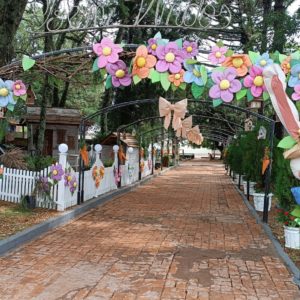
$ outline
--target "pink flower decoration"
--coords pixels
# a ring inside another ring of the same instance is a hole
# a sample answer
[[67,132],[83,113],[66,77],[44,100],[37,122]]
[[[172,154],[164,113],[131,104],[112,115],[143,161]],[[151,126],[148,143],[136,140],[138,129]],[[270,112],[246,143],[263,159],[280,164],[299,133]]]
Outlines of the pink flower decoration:
[[179,49],[178,50],[178,45],[174,42],[169,42],[167,45],[163,46],[161,45],[157,47],[156,54],[159,60],[158,61],[156,65],[156,70],[159,72],[165,72],[169,70],[172,73],[179,73],[182,68],[182,64],[184,57],[184,56],[183,52]]
[[294,93],[292,95],[292,99],[296,101],[299,101],[300,99],[300,85],[296,85],[294,88]]
[[148,52],[149,54],[156,55],[156,51],[158,46],[157,43],[157,39],[153,38],[150,38],[148,41],[148,47],[147,45]]
[[213,51],[208,55],[208,59],[214,64],[219,64],[223,63],[226,59],[225,54],[226,53],[228,49],[227,47],[223,47],[213,46],[211,50]]
[[130,85],[132,80],[125,63],[121,60],[118,60],[116,63],[112,64],[107,64],[106,68],[108,72],[112,77],[112,83],[114,87],[124,86],[128,86]]
[[13,83],[13,94],[16,96],[21,96],[26,94],[27,92],[25,84],[20,80],[18,80]]
[[253,65],[250,69],[249,71],[249,75],[244,78],[244,86],[251,89],[251,94],[255,97],[260,97],[262,94],[266,89],[263,78],[263,69],[257,66]]
[[183,44],[183,51],[185,58],[190,58],[194,57],[198,55],[198,47],[196,42],[192,42],[186,41]]
[[233,99],[233,93],[235,93],[239,91],[242,87],[242,86],[239,80],[235,79],[237,75],[235,68],[228,68],[221,72],[213,72],[211,76],[212,80],[216,84],[210,88],[209,92],[209,96],[214,99],[221,99],[225,102],[231,102]]
[[107,38],[103,38],[100,43],[93,45],[93,51],[99,56],[98,61],[98,67],[100,68],[104,68],[109,63],[114,63],[118,61],[119,59],[119,55],[123,50],[120,46],[113,43],[111,39]]

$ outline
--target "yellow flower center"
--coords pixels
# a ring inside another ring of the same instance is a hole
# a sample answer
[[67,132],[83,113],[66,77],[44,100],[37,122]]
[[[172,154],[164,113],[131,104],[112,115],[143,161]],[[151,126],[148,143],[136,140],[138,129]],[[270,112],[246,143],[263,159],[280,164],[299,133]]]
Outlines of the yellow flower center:
[[77,183],[75,181],[73,184],[73,187],[77,187]]
[[58,173],[58,171],[57,170],[53,170],[53,174],[55,177]]
[[146,59],[143,57],[138,57],[137,62],[137,66],[140,68],[144,67],[146,64]]
[[186,49],[187,52],[190,53],[194,50],[193,49],[192,46],[188,46]]
[[219,86],[221,90],[225,90],[229,88],[230,86],[230,82],[227,80],[225,79],[221,81],[219,85]]
[[4,97],[8,96],[9,92],[7,88],[1,88],[0,91],[0,96]]
[[300,74],[299,72],[298,77],[300,80]]
[[232,61],[234,67],[237,68],[241,67],[243,64],[243,59],[241,58],[234,58]]
[[157,45],[156,44],[152,44],[151,47],[152,50],[156,50],[157,49]]
[[263,59],[263,60],[260,61],[260,65],[263,66],[265,66],[267,63],[267,61]]
[[198,70],[194,69],[193,70],[193,74],[197,77],[201,77],[201,74]]
[[170,52],[165,55],[165,60],[170,63],[174,62],[175,59],[175,55],[172,53]]
[[264,81],[263,82],[263,77],[261,76],[256,76],[253,82],[254,82],[254,85],[259,87],[263,85]]
[[181,78],[181,76],[178,72],[177,74],[174,75],[176,76],[174,76],[176,80],[177,80]]
[[286,66],[289,70],[291,67],[290,63],[287,63]]
[[104,47],[102,51],[103,55],[105,56],[109,56],[111,54],[112,50],[110,47]]
[[121,69],[120,69],[116,71],[115,76],[118,78],[123,78],[125,75],[125,71]]
[[72,177],[70,176],[68,176],[67,180],[70,181],[72,180]]
[[20,84],[16,84],[15,87],[16,90],[20,90],[21,89],[21,85]]
[[219,51],[218,50],[215,54],[216,59],[217,58],[220,58],[222,55],[223,54]]

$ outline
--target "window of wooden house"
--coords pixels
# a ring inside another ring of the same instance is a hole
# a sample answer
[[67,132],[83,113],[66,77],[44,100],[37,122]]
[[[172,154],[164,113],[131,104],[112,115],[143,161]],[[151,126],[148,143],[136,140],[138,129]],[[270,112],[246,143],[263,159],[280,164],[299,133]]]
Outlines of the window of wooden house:
[[66,130],[60,129],[58,129],[57,132],[57,143],[58,145],[62,143],[65,143],[66,142],[65,139]]
[[75,137],[73,136],[68,136],[67,139],[67,144],[69,149],[71,150],[75,150]]

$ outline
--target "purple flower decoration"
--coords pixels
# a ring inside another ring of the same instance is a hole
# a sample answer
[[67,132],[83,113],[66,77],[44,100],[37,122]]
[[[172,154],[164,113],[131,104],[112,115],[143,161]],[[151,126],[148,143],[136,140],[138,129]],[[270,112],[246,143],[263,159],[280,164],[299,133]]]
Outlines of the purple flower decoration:
[[215,65],[223,63],[226,59],[225,54],[226,53],[228,49],[227,47],[223,47],[213,46],[211,50],[212,52],[208,55],[208,59]]
[[73,195],[73,194],[77,188],[78,185],[77,182],[76,178],[73,174],[72,178],[69,183],[69,186],[71,194]]
[[148,47],[147,45],[148,52],[149,54],[156,55],[156,51],[158,46],[157,43],[157,39],[153,38],[150,38],[148,41]]
[[119,59],[119,55],[123,50],[120,46],[113,43],[111,39],[107,38],[103,38],[100,43],[93,45],[93,51],[99,56],[98,61],[98,66],[99,68],[103,68],[109,63],[116,63]]
[[112,83],[114,87],[124,86],[128,86],[130,85],[132,80],[125,63],[121,60],[118,60],[116,63],[107,65],[106,68],[108,72],[112,77]]
[[184,40],[183,47],[184,58],[190,58],[194,57],[198,55],[198,47],[196,42],[193,42],[185,41]]
[[50,191],[50,182],[48,181],[48,177],[42,176],[40,176],[39,179],[40,186],[42,189],[44,193],[49,193]]
[[214,99],[221,99],[225,102],[231,102],[233,99],[233,93],[235,93],[239,91],[242,87],[241,83],[239,80],[235,79],[237,75],[236,69],[232,68],[228,68],[221,72],[213,72],[211,76],[212,79],[215,84],[210,88],[209,92],[209,96]]
[[260,67],[254,65],[250,68],[249,73],[244,79],[244,86],[251,89],[251,94],[255,97],[260,97],[266,89],[265,85],[264,84],[263,73],[263,69]]
[[156,65],[156,70],[159,72],[165,72],[169,70],[171,73],[176,74],[174,73],[179,73],[182,68],[182,64],[184,57],[183,51],[179,49],[177,44],[174,42],[169,42],[167,45],[163,46],[161,45],[157,47],[156,54],[159,60],[158,61]]
[[64,181],[66,182],[64,182],[65,186],[68,186],[71,180],[72,180],[72,176],[71,173],[67,172],[69,173],[65,173],[64,177]]
[[298,86],[297,84],[294,88],[294,93],[292,94],[292,98],[293,100],[298,101],[300,100],[300,83]]
[[50,178],[55,181],[60,181],[62,178],[64,174],[64,172],[62,168],[62,165],[60,164],[54,164],[56,165],[52,165],[50,169]]

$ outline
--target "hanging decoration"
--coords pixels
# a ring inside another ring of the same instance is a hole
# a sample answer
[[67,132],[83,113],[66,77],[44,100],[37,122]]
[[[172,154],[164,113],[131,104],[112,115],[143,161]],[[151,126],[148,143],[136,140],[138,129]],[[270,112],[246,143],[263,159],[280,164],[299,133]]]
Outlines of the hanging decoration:
[[159,97],[159,109],[160,117],[165,117],[164,122],[164,127],[167,131],[171,122],[171,112],[174,111],[173,116],[172,126],[174,130],[176,130],[180,128],[182,128],[182,120],[184,117],[186,113],[187,109],[187,99],[184,99],[174,104],[172,104],[168,101],[162,97]]
[[182,123],[182,127],[177,129],[176,134],[177,137],[187,138],[187,131],[191,129],[192,127],[192,116],[189,116],[189,117],[183,120]]
[[265,127],[264,126],[260,126],[257,138],[259,140],[264,140],[266,139],[267,131]]
[[201,133],[198,125],[195,126],[187,132],[187,139],[191,142],[197,145],[201,145],[203,141],[203,137]]
[[264,175],[270,163],[270,157],[269,159],[270,153],[270,151],[268,147],[266,147],[264,151],[264,155],[262,163],[262,175]]
[[87,146],[84,144],[82,148],[80,150],[80,155],[84,164],[85,167],[88,167],[90,163],[89,161],[89,157],[87,149]]
[[124,164],[127,159],[123,149],[123,147],[121,144],[119,147],[118,153],[118,157],[121,164]]

